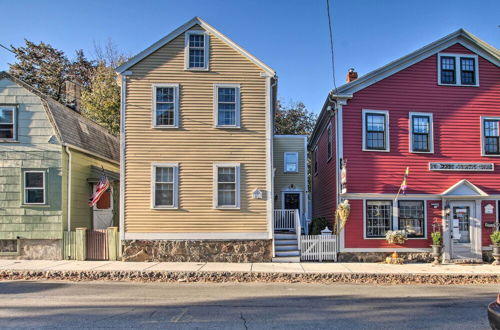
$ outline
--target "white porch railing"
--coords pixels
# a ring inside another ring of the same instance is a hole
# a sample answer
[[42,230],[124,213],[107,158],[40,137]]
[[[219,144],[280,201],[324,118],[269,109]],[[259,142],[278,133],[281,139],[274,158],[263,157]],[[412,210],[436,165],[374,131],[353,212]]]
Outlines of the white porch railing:
[[337,257],[336,236],[332,235],[302,235],[300,243],[301,253],[301,260],[308,261],[336,261]]
[[295,230],[296,218],[296,210],[298,214],[298,210],[292,209],[275,209],[274,212],[274,230],[277,231],[291,231]]
[[300,214],[298,209],[295,209],[294,217],[295,219],[295,227],[297,238],[297,245],[300,252],[301,249],[301,238],[302,234],[301,223]]

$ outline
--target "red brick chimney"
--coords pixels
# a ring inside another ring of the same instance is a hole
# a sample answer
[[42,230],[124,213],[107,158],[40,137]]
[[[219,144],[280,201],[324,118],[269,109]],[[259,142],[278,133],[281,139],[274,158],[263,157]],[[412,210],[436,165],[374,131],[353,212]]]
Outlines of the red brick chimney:
[[353,69],[355,68],[350,68],[348,71],[346,78],[346,80],[348,83],[353,81],[357,79],[358,77],[358,73]]

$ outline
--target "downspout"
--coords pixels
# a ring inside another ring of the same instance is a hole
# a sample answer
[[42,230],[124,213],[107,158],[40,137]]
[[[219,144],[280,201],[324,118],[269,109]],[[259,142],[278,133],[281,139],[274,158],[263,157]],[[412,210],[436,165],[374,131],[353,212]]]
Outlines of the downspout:
[[71,175],[71,171],[72,155],[70,150],[68,146],[66,144],[65,149],[65,150],[68,155],[68,163],[67,184],[67,231],[70,232],[71,230],[71,182],[72,184]]

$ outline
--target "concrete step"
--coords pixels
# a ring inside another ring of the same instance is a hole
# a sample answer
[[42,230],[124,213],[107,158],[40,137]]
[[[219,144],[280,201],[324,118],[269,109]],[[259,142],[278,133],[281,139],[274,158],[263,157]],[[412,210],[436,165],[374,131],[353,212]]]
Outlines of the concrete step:
[[275,240],[275,246],[282,245],[298,245],[298,241],[295,239],[293,240]]
[[290,251],[276,251],[275,253],[276,257],[300,257],[300,252],[297,250],[292,250]]
[[272,258],[272,262],[281,263],[299,263],[300,261],[300,257],[294,256],[292,257],[276,257]]
[[292,239],[296,239],[297,235],[294,233],[275,233],[274,238],[277,239],[288,239],[288,240]]
[[298,250],[298,246],[296,244],[294,245],[279,245],[275,246],[275,251],[296,251]]

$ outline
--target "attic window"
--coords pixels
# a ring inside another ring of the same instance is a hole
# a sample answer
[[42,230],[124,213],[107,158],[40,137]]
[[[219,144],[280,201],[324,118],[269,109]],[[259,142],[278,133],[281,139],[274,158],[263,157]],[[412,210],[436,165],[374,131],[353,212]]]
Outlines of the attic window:
[[207,34],[203,31],[188,31],[185,36],[185,68],[188,70],[208,70],[209,46],[209,38]]
[[15,119],[16,113],[14,106],[0,106],[0,140],[16,140],[16,117]]
[[438,55],[438,81],[439,85],[464,86],[479,86],[478,65],[478,59],[477,55],[461,54],[447,54],[443,53]]

